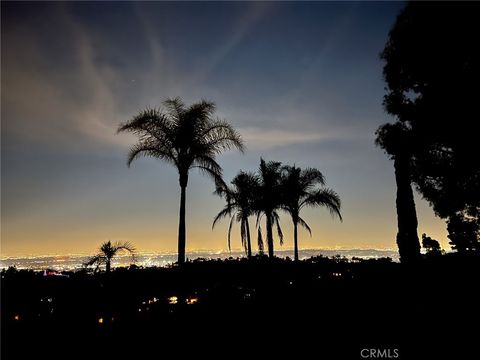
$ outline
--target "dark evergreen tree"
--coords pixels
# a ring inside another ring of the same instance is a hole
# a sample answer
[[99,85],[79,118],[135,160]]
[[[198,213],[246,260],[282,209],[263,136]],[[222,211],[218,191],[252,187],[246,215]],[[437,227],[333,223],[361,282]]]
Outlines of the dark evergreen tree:
[[[431,204],[436,214],[454,224],[448,229],[454,231],[465,224],[476,223],[476,226],[464,225],[476,229],[476,234],[471,233],[469,241],[478,241],[478,229],[480,225],[480,163],[479,159],[477,122],[480,117],[478,102],[480,95],[480,53],[478,44],[480,40],[480,4],[473,2],[410,2],[401,13],[389,34],[388,41],[381,55],[385,63],[383,74],[388,88],[384,101],[385,109],[411,132],[416,141],[405,144],[411,154],[411,178],[417,189]],[[464,237],[451,234],[452,245],[457,249],[466,248],[462,245],[456,246],[455,241]]]

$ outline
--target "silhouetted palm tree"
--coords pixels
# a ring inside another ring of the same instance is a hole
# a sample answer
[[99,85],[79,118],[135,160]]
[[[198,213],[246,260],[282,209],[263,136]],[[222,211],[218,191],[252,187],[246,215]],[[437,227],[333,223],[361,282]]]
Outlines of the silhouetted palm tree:
[[99,250],[98,254],[90,258],[84,265],[87,266],[97,265],[97,270],[101,265],[105,265],[107,274],[111,269],[111,262],[114,257],[120,252],[124,251],[129,252],[132,256],[132,260],[136,259],[135,258],[135,249],[129,242],[121,243],[117,242],[113,244],[109,241],[102,244]]
[[307,223],[300,217],[300,213],[301,209],[308,206],[313,207],[325,206],[332,215],[337,215],[342,220],[340,212],[341,202],[338,194],[328,188],[323,188],[325,181],[323,174],[318,170],[313,168],[301,169],[295,166],[284,166],[282,173],[283,200],[282,208],[290,214],[294,227],[294,257],[295,261],[299,261],[298,248],[298,224],[307,229],[311,236],[311,230]]
[[[282,204],[281,189],[281,163],[272,161],[265,162],[262,158],[259,169],[259,187],[258,194],[255,205],[257,216],[257,226],[263,213],[266,218],[266,230],[268,253],[268,255],[271,259],[274,255],[273,230],[273,226],[276,225],[278,234],[280,241],[280,245],[283,245],[283,234],[281,229],[279,216],[277,210],[281,208]],[[261,230],[259,225],[259,244],[264,242],[261,241]]]
[[213,118],[215,107],[214,103],[202,100],[187,107],[179,98],[164,100],[165,111],[154,109],[147,109],[141,112],[131,120],[121,125],[117,131],[122,132],[130,132],[139,136],[139,142],[131,148],[128,158],[128,166],[138,157],[145,156],[161,159],[175,166],[178,171],[181,191],[178,239],[178,263],[182,265],[185,261],[186,233],[185,224],[186,191],[190,169],[196,168],[205,174],[212,177],[217,185],[222,184],[222,168],[216,161],[216,155],[231,148],[236,148],[243,152],[244,146],[240,135],[230,124],[223,120]]
[[408,128],[400,122],[393,124],[388,123],[383,125],[377,130],[376,144],[384,149],[387,154],[394,160],[395,176],[397,188],[396,201],[398,230],[397,237],[397,242],[400,258],[402,262],[409,262],[418,260],[420,257],[420,244],[417,232],[418,223],[417,218],[414,197],[411,185],[411,170],[412,153],[411,151],[413,140]]
[[251,239],[249,222],[248,218],[254,214],[254,205],[255,195],[258,190],[259,182],[256,175],[242,171],[231,181],[233,187],[225,187],[217,189],[217,193],[225,198],[227,203],[223,209],[218,213],[213,222],[212,229],[220,219],[227,216],[231,217],[228,230],[228,244],[230,250],[231,248],[231,232],[234,218],[240,225],[241,241],[249,259],[252,255]]

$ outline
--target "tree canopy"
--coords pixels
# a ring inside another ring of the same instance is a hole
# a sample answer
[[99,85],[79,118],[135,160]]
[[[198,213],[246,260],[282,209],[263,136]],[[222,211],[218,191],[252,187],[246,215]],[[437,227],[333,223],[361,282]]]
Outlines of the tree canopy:
[[[480,165],[476,124],[480,116],[478,101],[480,97],[480,46],[480,3],[420,3],[414,2],[408,4],[398,17],[381,56],[385,63],[383,72],[387,87],[384,102],[385,108],[409,134],[409,141],[404,145],[412,155],[412,179],[417,189],[432,206],[437,215],[449,220],[449,231],[455,232],[454,228],[462,227],[461,222],[473,223],[473,241],[477,241],[480,224]],[[380,144],[387,152],[397,144]]]

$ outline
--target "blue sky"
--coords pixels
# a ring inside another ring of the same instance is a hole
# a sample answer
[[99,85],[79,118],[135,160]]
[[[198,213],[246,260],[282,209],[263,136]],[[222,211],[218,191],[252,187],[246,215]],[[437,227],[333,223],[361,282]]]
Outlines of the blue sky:
[[[400,2],[217,3],[139,3],[117,2],[85,3],[2,3],[2,175],[2,255],[89,253],[106,239],[131,241],[142,251],[175,251],[179,193],[175,168],[152,159],[142,159],[127,169],[126,154],[135,137],[116,134],[116,127],[147,106],[159,106],[164,98],[179,96],[189,103],[204,98],[217,102],[219,116],[228,120],[243,134],[247,147],[247,154],[227,153],[218,158],[228,181],[240,170],[255,170],[261,158],[316,167],[326,175],[328,185],[342,197],[344,222],[334,221],[324,209],[308,210],[304,215],[314,230],[312,238],[301,232],[300,247],[396,248],[395,187],[392,162],[374,145],[374,132],[379,125],[391,120],[381,107],[384,90],[379,54],[398,13],[404,4]],[[195,173],[191,178],[188,191],[187,249],[226,249],[226,223],[211,231],[211,220],[224,204],[212,195],[213,184]],[[445,223],[435,217],[427,204],[418,199],[419,233],[426,232],[447,247]],[[288,217],[283,217],[287,248],[291,247],[291,227]],[[234,245],[241,246],[237,236]]]

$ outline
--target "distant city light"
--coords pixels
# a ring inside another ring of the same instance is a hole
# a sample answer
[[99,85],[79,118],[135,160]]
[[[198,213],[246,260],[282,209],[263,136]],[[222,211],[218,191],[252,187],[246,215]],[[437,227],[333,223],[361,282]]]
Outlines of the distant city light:
[[[0,259],[0,268],[6,269],[10,266],[16,266],[17,270],[28,269],[36,271],[41,271],[45,277],[52,275],[63,276],[68,276],[68,274],[62,274],[62,271],[69,271],[83,269],[83,263],[87,260],[87,256],[79,254],[68,254],[60,256],[28,256],[5,259]],[[329,257],[339,253],[343,257],[349,258],[364,259],[387,257],[399,262],[398,253],[397,249],[370,249],[366,250],[358,249],[306,249],[300,251],[300,258],[309,258],[314,256],[323,255]],[[177,256],[170,253],[150,253],[147,252],[138,254],[138,260],[137,265],[143,267],[163,267],[168,266],[177,260]],[[231,256],[238,257],[242,256],[244,252],[217,252],[209,251],[207,252],[196,252],[192,253],[192,258],[201,257],[212,259],[220,258],[225,259]],[[129,266],[131,258],[130,255],[119,256],[118,266]],[[278,250],[278,256],[284,258],[291,255],[291,250]]]
[[20,316],[18,314],[14,316],[14,320],[19,321],[20,320]]
[[101,324],[103,324],[104,320],[102,317],[98,319],[98,323]]
[[167,299],[170,305],[171,304],[177,304],[178,302],[178,297],[176,296],[170,296],[172,297],[168,297]]

